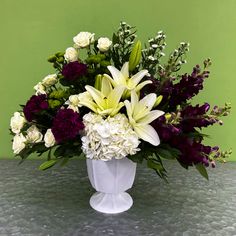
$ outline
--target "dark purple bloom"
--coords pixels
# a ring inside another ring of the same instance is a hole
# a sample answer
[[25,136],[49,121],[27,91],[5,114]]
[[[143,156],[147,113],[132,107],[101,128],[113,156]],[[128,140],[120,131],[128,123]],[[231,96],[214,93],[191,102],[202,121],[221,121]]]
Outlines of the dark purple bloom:
[[87,65],[82,63],[80,63],[77,61],[73,62],[71,62],[63,66],[62,73],[63,76],[67,79],[71,81],[73,81],[79,78],[79,77],[83,76],[87,74]]
[[160,138],[163,142],[168,142],[174,137],[180,135],[182,131],[177,127],[171,124],[166,124],[166,120],[164,115],[162,116],[161,116],[157,119],[152,122],[151,125],[154,127],[158,134]]
[[191,75],[185,74],[184,74],[179,82],[180,83],[173,84],[172,88],[171,89],[171,96],[169,102],[171,107],[175,107],[175,106],[183,103],[190,99],[199,93],[199,91],[203,89],[203,83],[206,77],[207,79],[209,75],[209,71],[203,71],[202,73],[198,64],[197,66],[193,68],[193,71]]
[[211,153],[212,149],[210,146],[206,146],[199,142],[193,140],[193,139],[186,136],[179,136],[181,137],[176,137],[172,139],[171,144],[171,146],[175,147],[181,151],[181,155],[179,157],[179,161],[185,165],[190,166],[194,164],[202,163],[206,166],[209,166],[209,162],[208,155]]
[[205,166],[209,166],[209,161],[208,156],[211,152],[216,150],[217,148],[215,147],[211,148],[210,146],[206,146],[201,143],[202,140],[196,139],[193,137],[187,135],[189,134],[184,132],[181,125],[178,125],[166,124],[165,116],[162,116],[157,119],[151,124],[157,132],[159,136],[161,141],[164,143],[166,143],[172,147],[177,149],[182,153],[179,157],[179,162],[186,166],[191,166],[194,164],[201,163],[205,165]]
[[182,119],[181,124],[182,128],[184,132],[190,132],[194,131],[194,128],[199,128],[206,127],[210,125],[212,125],[217,122],[215,119],[211,119],[205,114],[209,111],[210,105],[207,103],[206,103],[201,106],[197,105],[196,106],[192,106],[190,105],[184,108],[181,112]]
[[79,133],[84,127],[84,125],[81,120],[79,114],[75,112],[71,109],[60,109],[57,113],[53,120],[52,131],[56,141],[59,143],[70,140],[73,140]]
[[30,122],[34,119],[37,114],[38,113],[44,110],[47,110],[49,106],[46,95],[42,94],[43,95],[37,95],[39,96],[34,95],[29,99],[25,106],[23,110],[25,116],[28,121]]

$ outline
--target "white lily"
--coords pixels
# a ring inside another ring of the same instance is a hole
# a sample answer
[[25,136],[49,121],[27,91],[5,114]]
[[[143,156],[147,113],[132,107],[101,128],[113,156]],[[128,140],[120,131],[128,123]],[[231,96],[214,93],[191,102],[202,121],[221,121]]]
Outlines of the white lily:
[[103,77],[102,81],[101,90],[101,91],[98,90],[91,86],[87,85],[86,84],[85,88],[92,98],[92,100],[84,100],[80,102],[80,104],[89,108],[96,113],[104,116],[107,115],[113,116],[118,113],[120,109],[124,106],[124,102],[120,102],[120,100],[125,89],[125,87],[120,85],[121,86],[118,86],[113,89],[111,84],[107,78]]
[[160,144],[160,140],[158,135],[155,129],[150,125],[148,124],[150,123],[159,117],[164,114],[164,112],[159,110],[152,110],[157,98],[156,94],[152,93],[146,96],[139,101],[139,99],[137,94],[133,89],[131,92],[131,102],[127,100],[125,101],[124,101],[126,108],[129,120],[130,123],[136,133],[139,137],[140,138],[147,142],[151,143],[152,145],[156,146]]
[[143,78],[144,76],[148,74],[148,70],[142,70],[137,73],[130,78],[129,75],[129,64],[127,61],[122,67],[120,72],[117,68],[116,68],[113,66],[109,66],[107,67],[110,72],[112,76],[112,79],[109,75],[105,74],[104,76],[109,79],[109,80],[112,84],[115,87],[119,85],[121,85],[125,86],[126,90],[124,96],[125,97],[131,96],[130,95],[131,90],[136,90],[134,91],[138,92],[146,85],[152,83],[152,81],[151,80],[147,80],[142,82],[139,84],[139,83]]

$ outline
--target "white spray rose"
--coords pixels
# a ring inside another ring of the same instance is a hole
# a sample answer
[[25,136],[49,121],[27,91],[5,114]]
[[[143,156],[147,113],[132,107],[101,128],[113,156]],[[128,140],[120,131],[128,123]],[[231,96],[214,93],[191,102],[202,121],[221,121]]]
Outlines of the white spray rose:
[[46,94],[45,88],[46,89],[44,85],[40,82],[34,86],[34,88],[36,91],[36,95]]
[[78,60],[78,50],[74,49],[76,48],[70,47],[66,49],[64,56],[66,61],[69,62],[73,62]]
[[97,45],[98,49],[102,52],[104,52],[108,51],[112,43],[112,42],[109,38],[103,37],[102,37],[98,39],[98,43]]
[[47,75],[42,81],[42,85],[46,87],[49,87],[57,83],[57,75],[55,74],[49,74],[51,75]]
[[16,134],[20,133],[21,130],[26,122],[25,118],[18,112],[15,112],[13,117],[12,117],[10,121],[10,125],[12,132]]
[[25,142],[27,141],[23,134],[21,132],[20,134],[16,134],[13,139],[12,149],[13,149],[14,154],[18,154],[24,149],[26,145]]
[[81,32],[73,38],[74,44],[75,42],[75,47],[78,48],[84,48],[88,46],[92,43],[94,42],[94,35],[95,35],[94,33],[86,32]]
[[46,147],[50,147],[54,146],[55,142],[55,138],[51,130],[52,129],[48,129],[44,136],[44,140],[45,144]]
[[79,94],[72,95],[70,96],[68,102],[67,100],[65,104],[69,105],[68,108],[73,110],[75,112],[79,112],[79,111],[78,107],[82,107],[83,100],[84,101],[92,101],[92,98],[90,94],[87,91]]
[[28,142],[33,143],[37,143],[42,141],[43,137],[42,133],[41,133],[35,125],[32,125],[29,129],[28,127],[26,138]]

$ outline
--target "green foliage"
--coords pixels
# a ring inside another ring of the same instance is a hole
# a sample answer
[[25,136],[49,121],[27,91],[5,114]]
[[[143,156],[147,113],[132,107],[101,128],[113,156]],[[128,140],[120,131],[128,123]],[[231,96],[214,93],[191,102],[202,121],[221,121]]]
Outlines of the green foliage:
[[152,156],[148,156],[147,159],[147,167],[152,169],[155,170],[155,171],[160,177],[166,181],[167,181],[167,172],[163,165],[162,161],[160,157],[154,153],[153,154]]
[[58,161],[59,160],[54,159],[50,159],[52,160],[49,160],[43,163],[39,166],[39,170],[45,170],[50,168],[55,165]]
[[76,156],[80,156],[82,152],[81,148],[81,144],[67,143],[66,144],[60,145],[58,146],[54,152],[54,156],[57,158],[65,158],[63,157],[70,158]]
[[209,180],[208,174],[206,169],[204,165],[201,163],[199,163],[195,165],[196,168],[201,175],[208,180]]
[[19,156],[23,159],[18,163],[20,164],[24,162],[24,160],[28,158],[31,154],[35,152],[40,156],[44,153],[48,151],[48,149],[49,148],[45,147],[44,143],[37,143],[32,145],[28,145],[28,147],[24,149],[17,155],[15,156]]
[[111,57],[113,61],[116,68],[120,69],[125,62],[129,61],[130,54],[132,46],[136,37],[134,29],[134,27],[132,27],[125,22],[121,22],[117,32],[113,34],[112,43],[113,41],[113,46],[111,54]]
[[159,145],[156,149],[155,154],[159,156],[160,158],[164,159],[173,160],[178,159],[178,158],[181,153],[178,149],[174,148],[173,148],[167,144],[163,144]]

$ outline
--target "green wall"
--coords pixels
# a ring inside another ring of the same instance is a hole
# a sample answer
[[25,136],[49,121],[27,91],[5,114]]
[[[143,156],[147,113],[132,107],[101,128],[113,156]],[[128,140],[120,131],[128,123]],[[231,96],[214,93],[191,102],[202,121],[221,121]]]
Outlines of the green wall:
[[[94,32],[99,36],[110,36],[122,19],[130,24],[137,26],[141,40],[145,40],[152,36],[159,30],[163,30],[167,35],[168,50],[172,50],[182,41],[190,42],[190,52],[188,56],[188,64],[183,69],[191,73],[191,68],[196,64],[201,62],[209,56],[213,61],[212,72],[210,77],[205,84],[205,89],[195,101],[200,102],[209,101],[212,105],[217,104],[223,105],[225,101],[231,101],[234,107],[236,99],[236,92],[235,88],[236,82],[235,74],[236,64],[236,0],[230,0],[148,0],[144,1],[138,0],[92,0],[65,0],[0,0],[0,28],[1,32],[0,41],[0,74],[1,78],[0,95],[1,110],[0,117],[0,158],[12,157],[10,136],[8,130],[9,120],[15,110],[19,108],[18,104],[24,104],[33,92],[32,87],[47,74],[54,71],[46,60],[53,53],[64,49],[72,44],[72,37],[81,31],[89,31]],[[236,153],[236,134],[235,129],[236,115],[233,108],[231,116],[224,119],[225,123],[223,127],[217,126],[209,128],[207,132],[213,137],[206,142],[218,145],[225,149],[232,147]],[[234,153],[231,160],[236,160],[236,156]]]

